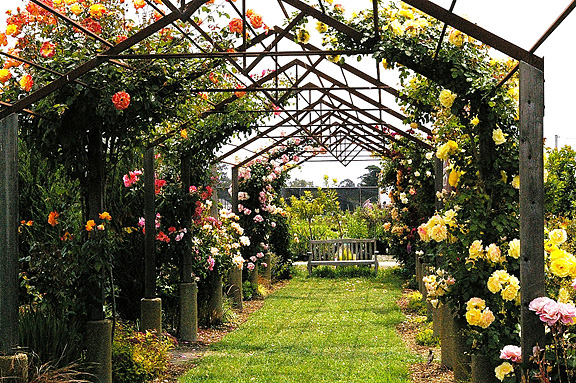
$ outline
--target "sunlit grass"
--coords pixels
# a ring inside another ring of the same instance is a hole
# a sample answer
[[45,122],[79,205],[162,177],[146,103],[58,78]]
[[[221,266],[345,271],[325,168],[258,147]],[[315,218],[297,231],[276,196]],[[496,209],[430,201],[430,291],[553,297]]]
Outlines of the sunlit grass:
[[338,278],[334,279],[297,277],[287,286],[268,297],[263,308],[252,315],[238,330],[212,346],[211,351],[198,362],[198,366],[181,378],[181,382],[380,382],[409,383],[408,365],[417,361],[417,357],[409,353],[395,331],[395,326],[403,320],[403,316],[395,303],[400,294],[400,283],[391,273],[386,271],[375,278]]

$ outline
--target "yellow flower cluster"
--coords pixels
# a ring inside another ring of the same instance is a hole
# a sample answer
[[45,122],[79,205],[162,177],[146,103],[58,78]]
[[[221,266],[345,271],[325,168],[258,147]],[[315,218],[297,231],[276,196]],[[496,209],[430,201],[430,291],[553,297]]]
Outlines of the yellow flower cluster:
[[518,278],[512,275],[508,274],[506,270],[495,270],[492,274],[488,280],[487,285],[488,289],[494,294],[500,292],[503,299],[507,301],[512,301],[516,298],[520,289],[520,284]]
[[567,232],[563,229],[556,229],[548,232],[548,239],[545,243],[545,249],[548,254],[548,270],[554,275],[561,278],[569,277],[576,278],[576,257],[572,254],[558,247],[567,241]]
[[458,47],[461,47],[464,43],[467,37],[465,34],[458,30],[454,29],[453,28],[448,37],[449,42]]
[[407,8],[403,8],[394,14],[391,14],[390,17],[392,20],[389,25],[389,28],[392,33],[397,36],[404,36],[404,34],[411,36],[416,36],[422,31],[429,26],[428,20],[423,17],[417,17],[411,9]]
[[486,307],[485,301],[481,298],[473,297],[467,302],[466,307],[466,314],[465,314],[468,324],[481,327],[485,329],[492,323],[495,319],[494,315],[490,309]]
[[453,187],[457,187],[458,184],[462,174],[464,173],[455,169],[452,169],[449,175],[449,179],[448,180],[449,184]]
[[[469,246],[469,254],[467,260],[469,262],[473,262],[477,260],[482,259],[489,261],[495,264],[500,264],[505,261],[505,257],[502,253],[501,249],[494,243],[484,248],[481,240],[476,240]],[[517,238],[509,242],[508,256],[518,260],[520,253],[520,242]]]
[[440,146],[437,150],[436,155],[439,159],[443,160],[447,160],[448,159],[450,155],[455,154],[458,150],[458,145],[455,141],[451,140],[449,140],[444,144]]
[[436,309],[440,303],[439,298],[445,295],[449,290],[451,285],[455,284],[455,280],[444,270],[440,269],[435,270],[433,269],[431,274],[424,276],[422,279],[423,282],[427,291],[427,301]]
[[447,226],[452,227],[456,225],[456,220],[455,218],[457,214],[454,210],[450,209],[444,213],[444,217],[437,214],[430,218],[426,223],[419,226],[418,228],[418,232],[421,239],[426,242],[433,240],[437,242],[441,242],[447,239],[448,233]]

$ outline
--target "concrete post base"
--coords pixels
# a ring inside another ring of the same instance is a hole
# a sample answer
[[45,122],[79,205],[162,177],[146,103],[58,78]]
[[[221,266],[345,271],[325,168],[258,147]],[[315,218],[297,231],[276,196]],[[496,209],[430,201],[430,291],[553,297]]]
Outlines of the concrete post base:
[[143,298],[141,301],[141,331],[154,331],[161,335],[162,332],[162,303],[161,298],[155,298],[151,299]]
[[179,328],[179,338],[183,341],[193,342],[197,341],[198,319],[197,297],[198,293],[198,288],[196,282],[190,282],[188,283],[181,283],[179,291],[179,305],[180,309]]
[[467,351],[464,340],[460,333],[461,327],[460,323],[454,316],[450,309],[444,305],[439,307],[442,308],[441,348],[442,355],[441,360],[442,364],[454,371],[454,377],[456,382],[463,381],[467,381],[470,377],[470,358],[466,351]]
[[239,310],[243,310],[242,295],[242,270],[237,268],[238,267],[233,267],[229,273],[229,282],[231,286],[228,293],[232,299],[234,308]]
[[86,344],[86,361],[92,367],[93,381],[99,383],[112,383],[112,321],[105,318],[105,320],[87,322],[86,327],[86,334],[85,338]]
[[266,253],[266,254],[263,259],[263,262],[266,263],[266,267],[264,268],[263,277],[265,281],[265,282],[269,287],[271,284],[272,275],[272,271],[271,258],[270,253]]
[[26,354],[15,354],[17,355],[5,356],[0,356],[0,381],[7,383],[28,383],[28,358]]
[[490,359],[487,355],[471,355],[471,367],[472,383],[499,383],[499,381],[495,375],[494,368],[497,367],[493,365]]

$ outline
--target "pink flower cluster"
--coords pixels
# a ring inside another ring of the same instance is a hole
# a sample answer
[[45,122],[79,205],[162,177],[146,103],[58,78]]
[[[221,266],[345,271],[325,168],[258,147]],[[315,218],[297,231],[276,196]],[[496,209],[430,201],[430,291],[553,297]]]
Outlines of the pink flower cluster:
[[209,271],[213,271],[215,264],[215,259],[210,255],[208,258],[207,263],[208,261],[208,269]]
[[259,214],[257,215],[253,218],[254,222],[259,223],[263,222],[264,220],[264,218],[260,215]]
[[521,349],[519,346],[511,345],[507,345],[501,350],[500,355],[500,359],[504,359],[509,360],[516,363],[521,363]]
[[573,305],[559,302],[547,297],[540,297],[533,300],[529,305],[529,309],[536,312],[540,319],[549,326],[553,326],[559,321],[566,325],[575,323],[576,313],[576,307]]
[[129,171],[129,173],[124,175],[123,178],[124,186],[126,187],[130,187],[139,181],[139,176],[143,174],[141,170],[137,170],[133,171]]

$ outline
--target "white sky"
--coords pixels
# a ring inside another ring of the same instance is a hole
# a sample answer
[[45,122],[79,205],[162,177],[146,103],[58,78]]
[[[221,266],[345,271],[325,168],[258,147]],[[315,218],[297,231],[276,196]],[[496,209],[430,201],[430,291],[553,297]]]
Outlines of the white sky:
[[[544,131],[548,146],[554,146],[555,135],[559,135],[559,145],[569,144],[576,145],[575,123],[571,115],[574,99],[573,94],[576,87],[576,75],[572,70],[576,57],[576,52],[573,38],[576,34],[576,12],[575,10],[535,53],[545,58],[545,99],[546,105]],[[552,0],[545,2],[538,0],[459,0],[454,10],[456,14],[466,17],[471,21],[499,36],[529,50],[568,5],[571,0]],[[292,170],[291,177],[314,181],[318,185],[322,184],[322,178],[325,174],[340,181],[348,178],[356,182],[371,162],[357,161],[345,167],[335,162],[309,162],[304,164],[301,170]],[[27,2],[20,0],[0,0],[0,31],[5,28],[5,10],[14,9],[18,6],[23,7]],[[335,0],[335,3],[342,3],[348,13],[371,7],[371,0]],[[247,8],[252,8],[262,13],[266,20],[266,10],[263,5],[278,8],[275,0],[248,0]],[[448,9],[452,0],[433,0],[439,5]],[[392,77],[383,81],[392,86],[397,86],[397,81]],[[312,42],[316,45],[320,45],[313,36]]]

